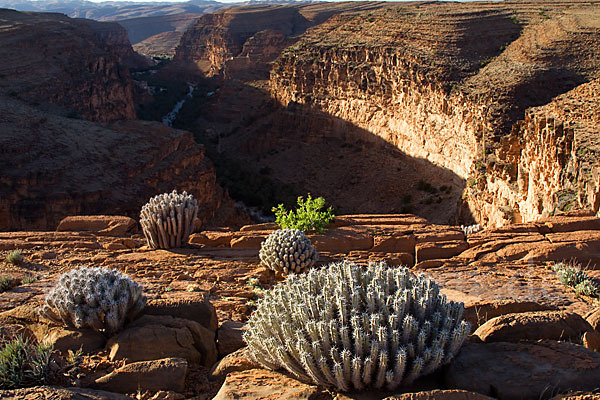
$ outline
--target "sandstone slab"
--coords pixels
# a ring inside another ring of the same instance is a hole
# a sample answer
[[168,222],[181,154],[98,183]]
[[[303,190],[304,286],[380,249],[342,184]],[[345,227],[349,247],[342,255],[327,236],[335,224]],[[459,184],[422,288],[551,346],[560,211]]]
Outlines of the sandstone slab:
[[426,260],[451,258],[460,254],[468,248],[467,242],[459,240],[452,241],[426,242],[421,243],[417,243],[415,251],[416,253],[416,262],[419,263]]
[[559,340],[565,340],[570,339],[579,340],[582,334],[593,329],[590,324],[577,314],[563,311],[539,311],[535,312],[514,313],[499,316],[489,320],[479,327],[473,334],[478,337],[484,342],[516,342],[524,340],[529,340],[533,341],[542,339]]
[[57,231],[69,231],[90,232],[98,235],[111,236],[123,236],[132,231],[137,227],[136,221],[131,218],[123,216],[91,215],[93,216],[70,216],[61,220],[57,228]]
[[182,392],[185,387],[185,380],[188,368],[187,360],[175,358],[166,358],[157,360],[136,362],[127,364],[104,376],[96,379],[95,383],[98,388],[121,393],[135,393],[140,390],[145,391],[171,390],[177,392]]
[[317,386],[305,384],[280,373],[261,369],[252,369],[248,370],[233,372],[228,374],[223,385],[213,400],[235,400],[239,399],[252,400],[292,400],[309,399],[322,393],[322,391]]
[[206,328],[216,332],[218,323],[215,307],[211,303],[203,294],[190,293],[180,294],[180,295],[167,298],[149,300],[143,312],[147,315],[166,315],[178,318],[188,319],[199,323]]
[[254,249],[259,250],[263,241],[267,238],[268,234],[263,234],[252,232],[253,233],[246,234],[242,236],[237,237],[231,240],[230,244],[231,248],[240,249]]
[[235,236],[234,232],[228,231],[206,231],[199,233],[193,233],[190,237],[188,242],[192,244],[201,245],[208,247],[230,247],[230,242]]
[[349,252],[355,250],[367,250],[373,248],[374,240],[370,233],[365,229],[347,226],[349,227],[344,227],[328,229],[322,234],[307,235],[316,249],[321,252]]
[[585,317],[586,321],[596,330],[600,332],[600,308],[595,308],[595,309],[586,314]]
[[197,322],[180,318],[175,318],[168,316],[155,316],[145,315],[132,323],[123,331],[109,340],[107,346],[110,350],[110,360],[124,359],[129,362],[144,361],[166,358],[182,358],[192,363],[198,363],[210,368],[217,360],[217,352],[214,333]]
[[232,372],[239,371],[243,371],[251,369],[262,368],[259,364],[253,361],[250,357],[248,347],[243,347],[227,355],[217,362],[211,371],[211,376],[214,377],[225,376]]
[[591,391],[595,389],[600,379],[600,355],[581,346],[566,342],[541,341],[536,343],[466,343],[450,365],[445,376],[446,383],[449,388],[464,389],[506,400],[537,400],[541,398],[549,398],[554,393],[575,390]]

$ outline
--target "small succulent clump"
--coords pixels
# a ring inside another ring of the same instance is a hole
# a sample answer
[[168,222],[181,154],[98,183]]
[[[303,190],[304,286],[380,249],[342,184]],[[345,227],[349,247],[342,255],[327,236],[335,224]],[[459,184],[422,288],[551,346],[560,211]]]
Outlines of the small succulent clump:
[[6,262],[7,262],[13,265],[18,266],[22,265],[24,261],[24,256],[23,256],[21,251],[19,250],[14,250],[9,253],[6,257]]
[[318,253],[311,243],[301,230],[293,229],[281,229],[273,232],[267,238],[261,245],[259,256],[262,263],[272,270],[285,273],[299,273],[313,266],[316,262],[318,258]]
[[42,342],[36,345],[18,335],[16,338],[10,341],[6,342],[0,350],[0,389],[14,389],[42,385],[46,382],[49,372],[50,356],[53,350],[53,346]]
[[274,370],[284,368],[299,380],[343,391],[387,388],[391,390],[411,383],[420,376],[430,373],[451,360],[459,350],[470,330],[470,324],[461,320],[464,307],[462,303],[448,302],[436,283],[422,274],[414,275],[405,267],[390,268],[385,263],[371,264],[367,268],[345,261],[320,269],[311,269],[307,274],[291,275],[283,282],[277,285],[260,300],[256,310],[249,320],[244,338],[249,347],[251,357],[263,366]]
[[155,249],[160,248],[164,249],[180,247],[188,241],[189,235],[194,231],[194,221],[198,213],[198,203],[192,196],[185,191],[179,195],[175,189],[173,192],[161,194],[151,198],[147,204],[143,206],[140,215],[140,222],[149,247]]
[[555,264],[552,268],[561,283],[566,286],[571,287],[578,295],[582,295],[594,297],[599,295],[600,291],[598,287],[587,274],[580,265],[574,262],[560,262]]
[[46,302],[41,311],[42,315],[55,322],[63,324],[68,327],[83,328],[88,328],[105,333],[110,336],[121,329],[127,320],[132,320],[144,308],[146,299],[142,294],[142,286],[137,283],[121,272],[104,268],[82,268],[72,270],[61,275],[56,285],[47,295]]

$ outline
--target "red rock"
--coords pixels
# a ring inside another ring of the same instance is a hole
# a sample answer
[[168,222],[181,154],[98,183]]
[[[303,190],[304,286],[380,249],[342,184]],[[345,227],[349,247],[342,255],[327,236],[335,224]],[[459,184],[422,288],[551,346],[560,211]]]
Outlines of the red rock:
[[242,337],[245,330],[245,324],[241,322],[228,320],[222,323],[217,332],[217,347],[219,355],[220,356],[226,355],[232,353],[246,345]]
[[434,390],[430,391],[424,391],[416,393],[406,393],[385,398],[384,400],[492,400],[492,398],[478,393],[461,390]]
[[275,230],[279,228],[277,224],[272,222],[270,223],[263,223],[251,225],[247,225],[243,226],[239,229],[240,232],[244,232],[263,231],[271,231]]
[[584,334],[582,340],[583,345],[587,348],[594,351],[599,352],[600,352],[600,333],[594,330],[583,333]]
[[91,353],[101,350],[106,345],[106,339],[101,333],[90,330],[80,330],[61,327],[54,327],[42,338],[38,338],[38,340],[53,344],[55,350],[65,353],[69,350],[75,351],[80,349],[85,353]]
[[167,316],[156,316],[144,315],[129,325],[120,333],[110,339],[106,347],[110,349],[110,360],[124,359],[130,362],[153,360],[164,358],[182,358],[194,363],[198,363],[210,368],[217,361],[217,352],[214,332],[210,331],[195,321]]
[[262,368],[259,364],[251,360],[249,355],[249,351],[247,347],[243,347],[227,355],[217,362],[211,371],[211,377],[223,377],[232,372],[239,371],[243,371],[251,369]]
[[414,265],[414,255],[407,253],[397,253],[391,252],[387,253],[383,252],[369,252],[368,258],[369,262],[378,262],[382,261],[391,266],[396,266],[401,265],[406,266],[410,266]]
[[222,387],[214,398],[214,400],[232,400],[236,399],[255,400],[294,400],[316,398],[324,393],[317,386],[305,384],[280,373],[261,369],[252,369],[248,370],[232,372],[228,374]]
[[91,232],[98,235],[109,236],[124,236],[129,232],[133,231],[137,226],[136,221],[131,218],[123,216],[116,216],[95,215],[91,216],[73,216],[67,217],[61,220],[57,228],[57,231],[68,231]]
[[235,237],[233,232],[209,231],[205,231],[201,233],[195,233],[190,236],[189,241],[190,244],[204,245],[208,247],[230,247],[231,240]]
[[262,233],[264,234],[256,233],[252,232],[251,234],[246,234],[242,236],[235,238],[231,240],[231,248],[240,249],[255,249],[259,250],[263,241],[267,239],[268,233]]
[[581,346],[566,342],[541,341],[536,343],[466,343],[450,365],[446,373],[445,380],[449,388],[469,390],[507,400],[538,399],[545,393],[578,390],[589,391],[595,389],[600,378],[600,355]]
[[591,230],[600,230],[600,218],[592,216],[569,217],[567,216],[560,216],[556,217],[552,217],[543,222],[543,225],[549,229],[552,233],[561,232],[569,232]]
[[490,319],[478,328],[472,335],[478,336],[483,342],[516,342],[524,340],[529,340],[533,341],[542,339],[559,340],[573,339],[578,340],[584,332],[594,329],[582,317],[577,314],[560,311],[537,311],[533,312],[516,313],[503,315]]
[[173,296],[165,299],[153,299],[148,301],[143,313],[147,315],[164,315],[196,321],[209,330],[216,332],[218,323],[217,316],[215,308],[204,294],[200,293],[178,293],[177,297]]
[[339,227],[341,228],[328,229],[322,234],[318,234],[308,235],[314,247],[320,252],[349,252],[353,250],[367,250],[372,248],[374,243],[373,238],[367,230],[365,229],[354,227]]
[[387,236],[380,235],[376,233],[374,236],[374,245],[372,251],[377,252],[404,253],[414,254],[416,241],[414,235],[405,235],[399,236],[391,235]]
[[584,319],[585,318],[595,330],[600,332],[600,307],[596,308],[585,315]]
[[163,359],[136,362],[125,365],[104,376],[96,379],[95,386],[99,388],[115,392],[124,393],[135,393],[139,391],[147,391],[170,390],[177,392],[183,392],[185,388],[185,380],[188,368],[188,364],[186,360],[177,358],[165,358]]
[[458,255],[468,248],[468,244],[464,241],[451,241],[447,242],[427,242],[417,243],[416,248],[416,261],[417,263],[428,260],[450,258]]

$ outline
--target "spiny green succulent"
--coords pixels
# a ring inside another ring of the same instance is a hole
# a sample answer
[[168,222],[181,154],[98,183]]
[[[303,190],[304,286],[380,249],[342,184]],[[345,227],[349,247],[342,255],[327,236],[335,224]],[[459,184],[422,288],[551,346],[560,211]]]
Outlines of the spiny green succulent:
[[59,277],[56,285],[47,295],[45,304],[40,311],[41,314],[51,320],[69,327],[82,328],[88,328],[98,331],[104,332],[110,336],[122,328],[127,320],[131,320],[144,308],[146,299],[142,294],[142,286],[137,283],[121,272],[104,268],[84,268],[68,271]]
[[12,340],[5,343],[0,350],[0,389],[12,389],[42,385],[46,382],[48,376],[49,370],[50,357],[53,350],[53,345],[44,343],[34,344],[20,336],[18,336]]
[[342,391],[386,388],[390,390],[409,384],[422,375],[430,373],[453,358],[469,333],[470,325],[461,319],[464,308],[462,303],[448,302],[436,283],[423,275],[414,275],[405,267],[390,268],[384,262],[363,267],[344,260],[320,269],[312,269],[306,274],[292,275],[264,295],[250,319],[244,338],[249,346],[251,357],[263,366],[275,370],[283,367],[297,379]]
[[552,268],[559,280],[563,285],[571,287],[578,295],[590,296],[594,297],[598,295],[600,291],[598,287],[591,279],[578,263],[571,261],[573,262],[557,262]]
[[294,272],[298,273],[313,266],[318,259],[318,254],[316,250],[312,245],[310,239],[307,238],[302,231],[295,229],[280,229],[271,233],[261,245],[259,255],[260,261],[273,271],[287,273]]
[[161,194],[151,198],[147,204],[143,206],[140,215],[140,222],[149,247],[155,249],[160,248],[164,249],[180,247],[188,241],[189,235],[194,231],[194,221],[197,216],[198,210],[198,203],[192,196],[185,191],[179,195],[175,189],[173,192]]

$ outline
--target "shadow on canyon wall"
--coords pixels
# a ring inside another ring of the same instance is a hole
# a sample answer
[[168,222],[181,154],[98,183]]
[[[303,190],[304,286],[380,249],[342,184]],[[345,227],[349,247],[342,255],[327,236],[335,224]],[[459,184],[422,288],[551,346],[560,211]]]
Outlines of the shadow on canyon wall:
[[194,93],[194,97],[184,105],[174,123],[175,127],[192,131],[197,141],[206,146],[208,155],[215,164],[218,182],[226,188],[234,199],[261,209],[267,215],[271,207],[281,203],[292,206],[296,196],[310,193],[314,196],[323,196],[340,213],[411,213],[427,218],[430,222],[444,224],[473,223],[473,218],[461,199],[466,182],[451,171],[424,160],[409,156],[378,136],[347,121],[301,104],[290,103],[286,108],[273,99],[266,89],[235,80],[220,82],[215,78],[201,80]]

